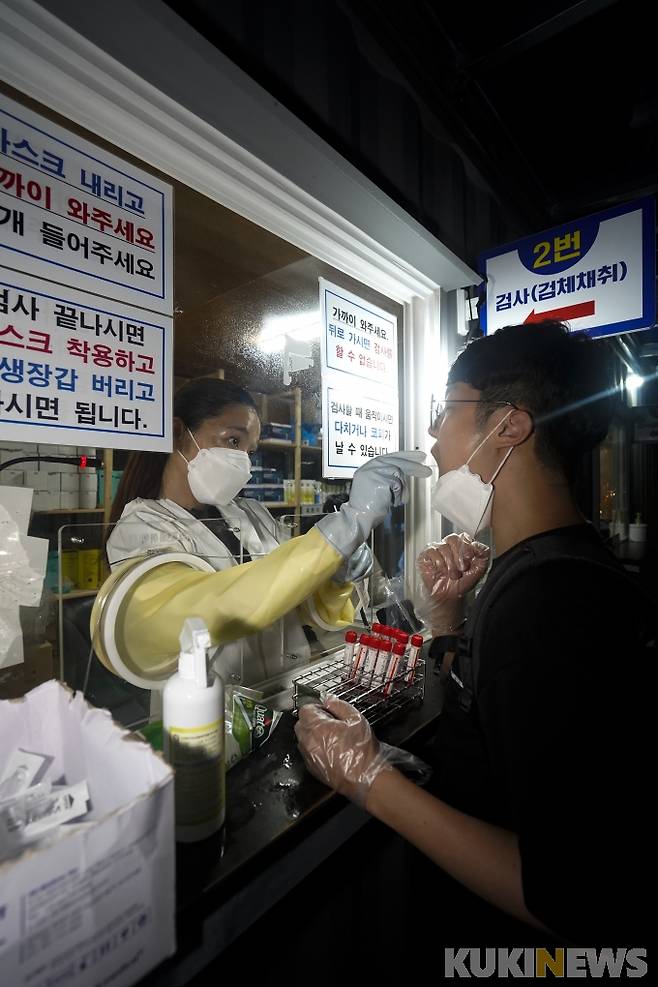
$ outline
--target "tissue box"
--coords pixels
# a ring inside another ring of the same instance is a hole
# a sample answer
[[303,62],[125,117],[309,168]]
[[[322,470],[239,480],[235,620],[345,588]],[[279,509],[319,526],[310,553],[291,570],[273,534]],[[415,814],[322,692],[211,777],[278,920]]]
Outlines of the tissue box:
[[128,987],[142,979],[152,968],[175,951],[174,840],[173,772],[150,747],[116,725],[107,711],[94,708],[53,679],[28,693],[22,701],[0,701],[0,758],[6,758],[16,746],[53,755],[49,778],[65,777],[68,784],[87,778],[92,808],[83,825],[67,824],[57,837],[3,863],[0,890],[0,966],[3,982],[12,987],[44,987],[61,983],[71,987],[96,987],[101,984]]

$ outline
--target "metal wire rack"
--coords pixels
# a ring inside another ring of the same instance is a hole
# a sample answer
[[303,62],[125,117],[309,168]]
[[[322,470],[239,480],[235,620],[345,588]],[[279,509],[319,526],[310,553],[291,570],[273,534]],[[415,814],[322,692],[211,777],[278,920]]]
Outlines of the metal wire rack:
[[401,712],[412,704],[422,702],[425,690],[425,662],[419,658],[413,670],[403,669],[391,679],[373,672],[360,672],[354,677],[351,665],[345,663],[342,653],[338,658],[306,672],[294,681],[294,712],[297,716],[300,707],[308,703],[323,702],[327,696],[332,695],[352,704],[374,725],[380,723]]

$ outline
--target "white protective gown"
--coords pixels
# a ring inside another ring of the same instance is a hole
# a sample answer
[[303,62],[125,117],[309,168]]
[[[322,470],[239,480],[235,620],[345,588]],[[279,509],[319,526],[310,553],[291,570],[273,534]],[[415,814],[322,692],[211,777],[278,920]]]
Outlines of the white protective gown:
[[[106,548],[109,563],[113,568],[128,559],[164,551],[186,552],[205,558],[218,572],[238,565],[239,541],[253,561],[268,554],[281,545],[277,523],[267,509],[256,501],[239,498],[228,506],[216,508],[233,529],[236,540],[235,553],[203,522],[173,501],[136,499],[128,504],[108,540]],[[280,674],[296,669],[310,659],[310,648],[297,611],[293,611],[258,633],[218,647],[214,659],[215,668],[227,684],[233,682],[248,686],[257,686]]]

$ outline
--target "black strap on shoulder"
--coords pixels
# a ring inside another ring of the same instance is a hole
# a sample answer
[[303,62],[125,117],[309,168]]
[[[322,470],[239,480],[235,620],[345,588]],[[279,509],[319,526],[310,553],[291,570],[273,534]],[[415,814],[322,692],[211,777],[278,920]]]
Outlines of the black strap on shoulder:
[[506,589],[525,572],[548,562],[581,562],[609,571],[613,571],[637,591],[641,592],[636,580],[625,570],[602,543],[598,543],[585,535],[578,540],[556,533],[539,538],[519,546],[517,550],[512,549],[490,575],[476,599],[466,623],[464,634],[460,642],[458,663],[460,675],[458,682],[461,688],[459,702],[462,710],[469,711],[477,691],[482,634],[489,613]]

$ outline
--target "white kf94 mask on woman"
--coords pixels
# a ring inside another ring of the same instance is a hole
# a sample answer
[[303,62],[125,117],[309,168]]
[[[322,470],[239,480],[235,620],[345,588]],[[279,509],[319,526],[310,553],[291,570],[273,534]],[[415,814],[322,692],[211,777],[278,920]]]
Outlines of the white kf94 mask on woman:
[[489,482],[485,482],[469,468],[469,463],[486,442],[500,427],[514,409],[511,409],[508,413],[488,434],[476,448],[464,465],[439,476],[432,490],[431,499],[432,508],[450,520],[459,532],[464,532],[473,537],[490,525],[494,490],[493,483],[514,448],[509,449]]
[[189,432],[199,452],[193,459],[188,461],[179,450],[181,456],[188,464],[188,481],[193,495],[199,503],[214,506],[227,506],[244,487],[251,477],[251,464],[248,454],[242,450],[218,447],[200,449],[193,434]]

